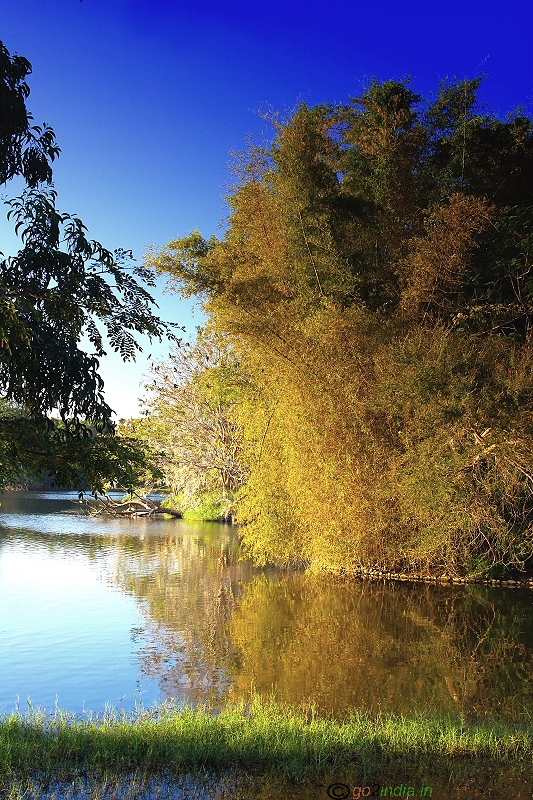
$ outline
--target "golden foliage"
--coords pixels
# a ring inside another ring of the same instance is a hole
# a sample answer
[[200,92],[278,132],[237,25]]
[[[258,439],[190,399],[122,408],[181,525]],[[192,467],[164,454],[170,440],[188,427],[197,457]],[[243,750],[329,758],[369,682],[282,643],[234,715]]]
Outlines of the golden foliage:
[[432,317],[449,316],[452,311],[461,312],[462,291],[466,288],[465,273],[477,244],[477,234],[492,224],[495,217],[495,208],[488,201],[472,196],[456,193],[450,197],[449,202],[432,210],[425,221],[425,235],[412,238],[410,255],[401,262],[399,267],[403,280],[402,307],[419,319],[425,315]]
[[[531,124],[521,125],[528,134],[518,149],[514,122],[506,124],[475,114],[476,81],[442,88],[437,102],[423,114],[417,107],[421,100],[403,83],[373,83],[364,95],[347,106],[299,107],[285,124],[276,123],[276,138],[269,152],[253,148],[237,165],[237,181],[229,199],[231,214],[224,239],[204,241],[197,233],[151,255],[148,263],[168,274],[184,294],[200,293],[212,328],[230,339],[241,370],[240,398],[233,411],[243,436],[242,457],[248,478],[237,503],[245,546],[259,562],[302,562],[331,569],[373,564],[391,569],[420,568],[480,574],[522,564],[533,556],[533,447],[530,332],[533,315],[533,283],[529,276],[529,208],[508,209],[486,198],[499,196],[483,156],[497,151],[515,169],[533,169]],[[505,197],[524,204],[523,190],[516,181]]]

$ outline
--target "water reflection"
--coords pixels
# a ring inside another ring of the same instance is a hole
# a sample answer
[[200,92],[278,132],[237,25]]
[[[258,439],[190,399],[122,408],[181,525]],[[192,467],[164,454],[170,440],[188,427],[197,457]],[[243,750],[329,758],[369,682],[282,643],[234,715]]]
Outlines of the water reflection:
[[252,692],[275,692],[280,699],[292,702],[314,702],[321,708],[338,714],[352,706],[399,713],[445,710],[468,717],[494,715],[518,717],[531,705],[533,690],[533,623],[528,592],[511,593],[486,587],[461,587],[333,581],[330,577],[305,574],[254,573],[249,563],[238,562],[238,544],[226,528],[201,529],[193,536],[169,536],[164,539],[145,538],[133,564],[127,552],[120,557],[116,579],[139,599],[148,603],[151,646],[141,654],[142,672],[157,679],[165,695],[196,701]]
[[[520,717],[533,707],[533,618],[530,593],[489,588],[350,582],[309,574],[283,574],[274,570],[255,570],[249,562],[239,560],[239,540],[234,528],[212,524],[188,524],[178,520],[106,520],[74,515],[72,496],[32,496],[4,495],[0,515],[0,629],[12,631],[0,646],[1,685],[24,696],[27,684],[48,682],[50,691],[69,698],[69,709],[84,701],[89,708],[124,693],[149,692],[148,701],[173,697],[185,702],[218,701],[226,697],[273,691],[281,701],[316,703],[320,709],[342,715],[350,707],[401,713],[449,711],[470,718],[486,716]],[[14,647],[25,683],[16,689],[17,677],[5,678]],[[40,594],[24,604],[41,572],[46,577]],[[57,642],[74,640],[70,652]]]
[[138,543],[133,561],[130,550],[123,549],[124,541],[119,543],[116,576],[120,584],[140,601],[147,604],[146,632],[150,639],[140,658],[142,673],[156,678],[165,696],[183,698],[192,703],[215,700],[224,696],[231,690],[239,670],[240,651],[233,642],[230,627],[231,619],[245,586],[251,581],[254,572],[250,562],[238,562],[239,546],[235,530],[227,526],[190,523],[184,531],[157,538],[148,536]]
[[261,692],[274,686],[280,699],[303,702],[312,697],[321,708],[338,712],[353,705],[372,711],[390,711],[403,714],[443,710],[471,717],[494,714],[513,717],[532,704],[532,636],[529,596],[505,595],[480,587],[455,588],[422,585],[365,583],[334,583],[319,576],[297,575],[274,583],[258,576],[250,585],[232,622],[233,641],[240,646],[243,666],[237,684],[243,688],[253,685]]

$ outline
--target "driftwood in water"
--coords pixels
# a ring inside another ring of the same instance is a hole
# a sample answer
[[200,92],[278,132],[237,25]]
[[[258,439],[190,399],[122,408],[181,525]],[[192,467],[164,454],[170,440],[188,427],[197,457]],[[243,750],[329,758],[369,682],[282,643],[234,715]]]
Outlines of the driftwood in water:
[[161,506],[161,501],[155,501],[145,497],[138,496],[118,502],[106,495],[97,497],[94,501],[89,501],[90,511],[92,515],[108,514],[113,516],[140,517],[153,517],[158,514],[167,514],[178,518],[182,518],[182,512],[176,509]]

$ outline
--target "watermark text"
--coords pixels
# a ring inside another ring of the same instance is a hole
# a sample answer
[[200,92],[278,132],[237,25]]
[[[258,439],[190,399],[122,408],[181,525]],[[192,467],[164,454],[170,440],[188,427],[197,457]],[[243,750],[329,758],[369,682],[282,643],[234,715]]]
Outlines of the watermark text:
[[390,798],[397,797],[401,798],[412,797],[432,797],[433,791],[431,786],[423,785],[416,788],[403,783],[386,785],[374,784],[363,786],[350,785],[338,782],[330,784],[327,788],[327,796],[333,800],[346,800],[350,798],[357,800],[368,797],[386,797]]

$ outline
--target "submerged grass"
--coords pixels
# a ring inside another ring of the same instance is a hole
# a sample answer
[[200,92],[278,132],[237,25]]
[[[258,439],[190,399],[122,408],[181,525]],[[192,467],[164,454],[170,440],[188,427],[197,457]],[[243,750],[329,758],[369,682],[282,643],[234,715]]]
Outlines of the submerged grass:
[[344,722],[321,717],[313,710],[299,709],[256,697],[249,702],[228,703],[218,715],[206,709],[178,708],[167,705],[131,713],[107,711],[103,716],[89,715],[81,718],[58,710],[49,716],[41,710],[30,710],[28,714],[15,713],[0,719],[0,773],[6,779],[12,776],[130,773],[183,775],[206,770],[215,771],[239,770],[253,774],[274,771],[285,779],[300,781],[349,772],[362,778],[390,771],[392,765],[426,767],[433,773],[449,774],[451,764],[461,760],[484,762],[487,767],[509,769],[514,765],[533,765],[533,725],[492,722],[471,723],[448,717],[441,718],[377,716],[354,711]]

